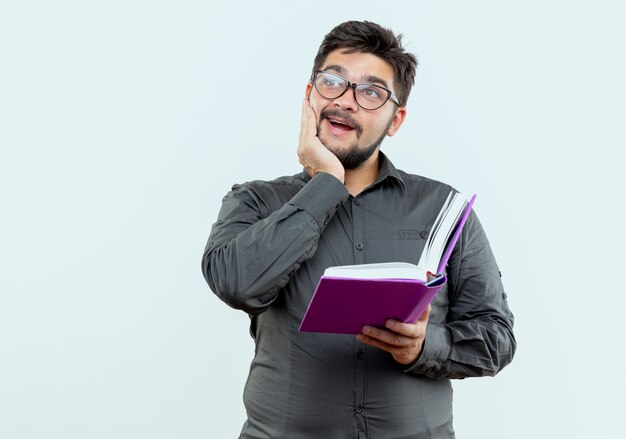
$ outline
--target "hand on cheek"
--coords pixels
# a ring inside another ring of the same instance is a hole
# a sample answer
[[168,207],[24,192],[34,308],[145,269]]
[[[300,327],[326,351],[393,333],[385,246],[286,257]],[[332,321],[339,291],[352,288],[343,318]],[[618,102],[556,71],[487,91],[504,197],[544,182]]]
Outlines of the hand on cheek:
[[345,179],[345,171],[341,163],[334,154],[323,145],[317,135],[317,118],[315,112],[308,99],[303,99],[299,144],[297,151],[299,162],[304,166],[308,173],[312,176],[319,172],[326,172],[335,176],[343,183]]

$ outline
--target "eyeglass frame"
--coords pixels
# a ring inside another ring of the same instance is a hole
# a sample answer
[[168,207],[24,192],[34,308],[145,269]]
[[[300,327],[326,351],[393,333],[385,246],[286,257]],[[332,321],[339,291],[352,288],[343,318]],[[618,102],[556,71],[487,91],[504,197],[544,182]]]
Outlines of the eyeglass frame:
[[[331,71],[328,71],[319,69],[314,71],[311,81],[312,85],[321,96],[326,99],[338,99],[346,93],[348,89],[352,89],[354,99],[358,106],[366,110],[371,111],[379,109],[383,106],[390,100],[399,107],[401,106],[397,97],[392,91],[380,85],[371,83],[354,83],[340,75]],[[369,85],[374,86],[386,91],[388,95],[384,102],[379,106],[375,108],[366,108],[361,105],[356,97],[356,88],[361,85]],[[319,73],[323,73],[333,75],[345,81],[347,85],[343,92],[334,98],[328,98],[321,94],[317,87],[315,80]]]

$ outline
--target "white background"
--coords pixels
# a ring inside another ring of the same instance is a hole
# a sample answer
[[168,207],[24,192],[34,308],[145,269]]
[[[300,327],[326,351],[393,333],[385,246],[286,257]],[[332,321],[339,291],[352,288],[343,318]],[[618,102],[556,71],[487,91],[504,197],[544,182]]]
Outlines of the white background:
[[[515,319],[519,348],[514,362],[497,377],[455,382],[455,426],[459,438],[613,438],[621,435],[624,390],[624,308],[623,163],[625,108],[624,5],[617,1],[507,1],[305,2],[129,1],[1,1],[0,9],[0,438],[236,438],[245,417],[241,396],[253,350],[245,315],[224,305],[211,292],[200,274],[200,257],[223,196],[233,183],[300,172],[296,156],[301,101],[318,45],[331,28],[347,19],[369,19],[404,33],[406,47],[418,56],[420,65],[408,107],[409,115],[399,134],[382,145],[398,168],[448,182],[463,192],[478,192],[477,210],[499,262]],[[262,83],[271,77],[269,93]]]

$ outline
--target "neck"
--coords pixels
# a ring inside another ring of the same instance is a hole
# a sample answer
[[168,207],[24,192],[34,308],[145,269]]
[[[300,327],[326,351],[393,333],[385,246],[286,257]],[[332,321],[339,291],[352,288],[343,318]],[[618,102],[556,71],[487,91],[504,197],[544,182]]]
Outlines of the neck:
[[368,160],[363,163],[357,168],[348,170],[347,168],[345,171],[345,179],[344,184],[351,195],[355,196],[374,183],[378,175],[379,165],[379,151],[377,149]]

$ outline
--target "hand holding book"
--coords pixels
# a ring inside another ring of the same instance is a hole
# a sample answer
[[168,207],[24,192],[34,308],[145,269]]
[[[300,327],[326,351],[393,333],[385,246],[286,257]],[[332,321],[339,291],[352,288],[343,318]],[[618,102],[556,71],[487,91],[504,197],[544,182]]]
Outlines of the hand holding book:
[[418,358],[423,349],[429,315],[431,308],[429,304],[416,323],[407,323],[401,322],[391,319],[385,323],[386,330],[367,325],[363,328],[362,333],[357,334],[357,339],[361,342],[381,349],[390,353],[397,362],[401,364],[410,364]]

